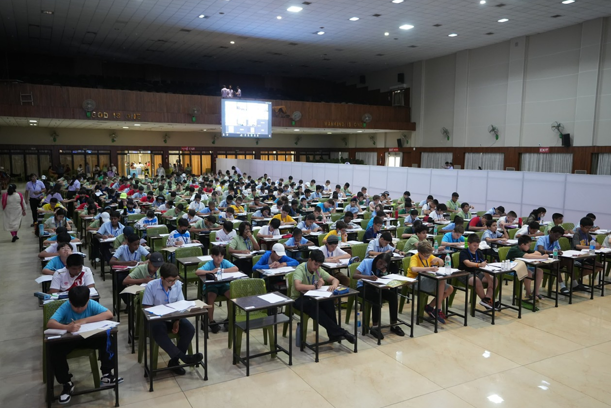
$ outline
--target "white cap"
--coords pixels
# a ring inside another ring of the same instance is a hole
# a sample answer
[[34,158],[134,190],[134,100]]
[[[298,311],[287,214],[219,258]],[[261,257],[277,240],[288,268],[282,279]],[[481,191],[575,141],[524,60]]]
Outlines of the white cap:
[[41,178],[42,180],[46,180],[46,176],[44,175],[42,175]]
[[279,243],[277,243],[273,245],[272,250],[274,252],[279,256],[281,257],[286,255],[285,249],[283,245]]
[[107,222],[110,221],[110,216],[108,212],[104,212],[101,214],[101,218],[103,222]]

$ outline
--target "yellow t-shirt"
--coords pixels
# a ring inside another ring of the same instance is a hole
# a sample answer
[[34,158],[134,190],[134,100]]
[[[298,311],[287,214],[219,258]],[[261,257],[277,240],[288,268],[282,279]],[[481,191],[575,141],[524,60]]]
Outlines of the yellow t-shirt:
[[432,261],[436,258],[431,254],[428,258],[422,259],[421,255],[417,254],[410,257],[410,263],[410,267],[409,265],[407,276],[411,278],[417,278],[418,274],[416,272],[412,272],[412,267],[429,267],[434,266]]
[[233,208],[236,214],[240,213],[244,213],[245,211],[243,206],[230,205],[232,206],[230,207]]
[[60,203],[56,204],[55,208],[52,208],[50,203],[48,203],[44,205],[43,204],[42,209],[47,212],[52,212],[59,208],[66,209]]
[[283,219],[282,214],[278,214],[272,217],[274,219],[278,219],[282,222],[286,223],[295,222],[293,218],[292,217],[288,215],[284,218]]

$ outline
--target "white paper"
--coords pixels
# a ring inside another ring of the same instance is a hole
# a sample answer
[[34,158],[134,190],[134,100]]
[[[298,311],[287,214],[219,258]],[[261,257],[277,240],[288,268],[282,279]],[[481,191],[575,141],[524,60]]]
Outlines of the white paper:
[[66,331],[68,330],[60,329],[46,329],[44,332],[44,334],[49,335],[62,335],[68,332]]
[[437,270],[436,274],[442,276],[450,275],[454,273],[459,271],[459,269],[457,269],[451,268],[449,273],[447,273],[445,267],[441,267]]
[[412,278],[410,278],[406,276],[397,274],[390,274],[385,276],[388,279],[394,280],[412,282],[414,282],[418,279]]
[[321,235],[324,233],[321,231],[310,232],[312,231],[308,232],[306,232],[302,235],[317,236]]
[[99,295],[98,291],[94,288],[89,288],[90,296],[91,297],[95,296],[99,296]]
[[269,293],[267,294],[258,296],[258,298],[259,298],[268,302],[269,303],[276,303],[281,302],[286,300],[286,299],[273,293]]
[[287,267],[283,267],[272,269],[263,269],[261,270],[264,274],[269,275],[271,275],[285,273],[291,272],[295,270],[295,268],[290,266],[285,266]]
[[166,305],[166,306],[173,309],[177,311],[183,311],[195,306],[195,302],[191,301],[182,300],[172,303]]
[[609,253],[611,252],[611,248],[602,248],[595,251],[597,253]]
[[112,328],[118,325],[120,323],[113,321],[106,320],[102,321],[82,324],[78,332],[74,332],[74,334],[79,334],[88,332],[96,330],[105,330],[109,328]]
[[517,239],[508,239],[506,240],[505,241],[505,242],[511,245],[517,245],[518,241]]
[[193,247],[199,247],[204,246],[200,243],[190,243],[179,246],[182,248]]
[[199,256],[197,257],[200,261],[205,262],[207,262],[212,260],[212,256],[208,255],[204,256]]
[[378,279],[374,281],[370,280],[369,282],[374,283],[372,284],[387,285],[394,279],[390,279],[386,277],[384,278],[378,277]]
[[149,313],[158,316],[162,316],[176,312],[176,310],[167,306],[168,305],[159,305],[144,309]]
[[51,281],[53,276],[51,275],[42,275],[35,279],[36,284],[37,283],[40,284],[44,282]]
[[226,273],[222,273],[222,280],[236,279],[244,277],[247,277],[247,275],[241,272],[230,272]]
[[490,247],[485,241],[481,241],[479,245],[479,249],[483,250],[486,249],[490,249]]
[[322,298],[330,297],[333,293],[328,290],[330,286],[322,286],[322,287],[316,290],[311,290],[307,291],[304,295],[306,296],[315,297],[324,297]]
[[576,256],[580,256],[585,254],[580,251],[572,250],[566,250],[568,251],[563,251],[561,256],[563,257],[567,257],[568,258]]

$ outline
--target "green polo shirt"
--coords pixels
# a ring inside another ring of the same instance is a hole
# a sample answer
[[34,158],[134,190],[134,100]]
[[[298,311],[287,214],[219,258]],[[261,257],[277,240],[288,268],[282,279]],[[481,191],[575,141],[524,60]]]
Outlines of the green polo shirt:
[[459,211],[460,209],[460,204],[458,201],[454,202],[453,200],[450,200],[446,203],[448,210]]
[[251,251],[254,249],[253,246],[252,241],[249,239],[245,240],[242,236],[237,235],[232,238],[232,239],[228,245],[231,249],[240,251],[247,250]]
[[[298,266],[293,273],[293,280],[298,280],[305,284],[314,284],[313,279],[318,280],[318,277],[314,273],[310,273],[307,269],[307,261]],[[294,283],[291,287],[291,291],[289,295],[292,299],[296,299],[300,297],[301,293],[296,289]],[[321,268],[319,268],[318,272],[321,278],[326,282],[331,278],[331,275]]]
[[212,227],[207,227],[204,222],[204,219],[200,219],[195,223],[193,228],[197,229],[210,230],[213,228],[217,228],[220,226],[216,223],[211,226]]
[[132,269],[129,275],[130,278],[135,279],[144,279],[148,276],[150,276],[154,279],[158,279],[158,273],[157,273],[153,276],[150,275],[148,269],[148,264],[142,264],[137,266]]
[[418,237],[416,235],[412,235],[407,241],[403,249],[403,252],[407,252],[413,250],[417,250],[417,246],[419,241]]

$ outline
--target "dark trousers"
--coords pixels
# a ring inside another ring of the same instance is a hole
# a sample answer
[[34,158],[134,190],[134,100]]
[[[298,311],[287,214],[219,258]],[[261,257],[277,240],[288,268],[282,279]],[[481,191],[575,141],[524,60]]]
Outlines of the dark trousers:
[[340,283],[342,285],[346,287],[350,287],[350,278],[341,272],[340,270],[335,269],[331,271],[331,275],[337,279]]
[[37,210],[42,200],[38,198],[34,198],[30,197],[29,199],[29,203],[32,215],[33,223],[36,223],[38,219],[38,214]]
[[[327,331],[328,337],[338,337],[344,334],[346,331],[338,326],[335,312],[334,301],[331,299],[319,302],[319,316],[318,324],[322,325]],[[316,318],[316,301],[304,296],[300,296],[295,302],[295,307],[299,310],[301,310],[312,318]]]
[[378,305],[379,299],[379,291],[382,291],[382,300],[388,301],[390,318],[391,323],[396,323],[398,320],[398,299],[397,294],[394,289],[380,289],[373,287],[367,287],[365,292],[365,285],[358,289],[362,298],[371,302],[372,312],[372,320],[376,323],[380,322],[381,314],[381,306]]
[[[69,383],[71,377],[69,373],[69,367],[66,356],[76,349],[97,349],[100,362],[101,362],[101,370],[102,374],[109,374],[114,366],[114,359],[116,356],[111,359],[107,351],[107,336],[94,336],[89,338],[76,341],[55,344],[50,348],[48,357],[53,367],[56,380],[61,384]],[[115,344],[111,344],[110,348],[111,352]],[[115,338],[111,338],[111,342],[115,342]]]
[[185,318],[179,320],[179,332],[178,330],[179,339],[176,346],[169,337],[168,332],[172,331],[173,322],[162,321],[150,322],[150,326],[151,334],[156,343],[173,359],[177,358],[182,354],[186,353],[195,333],[193,325]]
[[249,277],[252,276],[252,268],[253,264],[251,259],[243,259],[236,258],[233,262],[239,269],[242,272],[248,275]]

